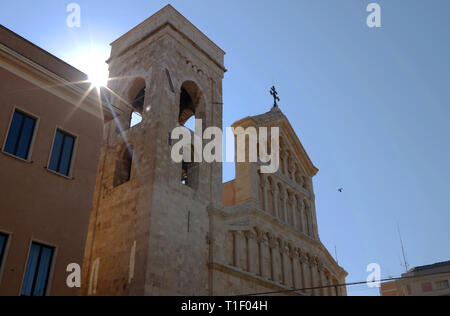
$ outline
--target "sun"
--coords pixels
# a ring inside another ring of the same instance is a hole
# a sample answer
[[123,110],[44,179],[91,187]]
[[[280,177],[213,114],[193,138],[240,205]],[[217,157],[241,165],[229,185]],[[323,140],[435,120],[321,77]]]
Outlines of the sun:
[[93,69],[88,72],[88,80],[93,86],[97,87],[97,88],[106,86],[108,81],[108,71],[106,71],[100,67],[97,69],[91,68]]
[[97,59],[93,59],[93,60],[87,62],[89,65],[87,70],[88,80],[93,86],[98,87],[96,88],[102,87],[107,85],[109,75],[108,68],[107,64],[103,61],[103,62]]

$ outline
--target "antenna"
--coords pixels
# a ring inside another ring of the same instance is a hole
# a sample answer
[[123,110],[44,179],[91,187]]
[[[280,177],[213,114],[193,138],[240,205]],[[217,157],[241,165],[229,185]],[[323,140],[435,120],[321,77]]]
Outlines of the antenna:
[[402,251],[403,258],[403,262],[404,261],[402,265],[405,269],[407,273],[409,269],[409,265],[406,258],[406,253],[405,251],[403,242],[400,230],[400,227],[398,223],[397,222],[397,226],[400,239]]
[[337,247],[335,244],[335,255],[336,263],[339,264],[337,251]]

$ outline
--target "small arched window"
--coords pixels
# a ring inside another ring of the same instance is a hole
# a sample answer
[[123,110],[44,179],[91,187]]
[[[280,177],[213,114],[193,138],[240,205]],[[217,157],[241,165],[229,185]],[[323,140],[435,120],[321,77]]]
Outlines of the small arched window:
[[185,124],[191,117],[195,116],[195,106],[192,99],[190,95],[184,87],[181,88],[180,101],[179,123],[179,124],[183,126],[185,126]]
[[[181,87],[180,95],[179,112],[178,123],[182,126],[194,130],[194,120],[201,117],[198,112],[198,102],[200,92],[197,86],[193,82],[187,81]],[[191,158],[191,162],[185,161],[182,162],[181,179],[181,183],[190,187],[195,190],[199,188],[199,173],[200,165],[198,162],[194,162],[194,151],[192,147]]]
[[131,128],[141,123],[142,121],[142,115],[139,113],[135,111],[133,112],[132,112],[130,120],[130,128]]
[[132,167],[133,153],[131,149],[127,148],[126,148],[123,153],[116,162],[114,180],[114,187],[120,186],[121,185],[127,182],[131,179],[131,173]]
[[146,86],[144,79],[138,77],[133,83],[131,88],[129,97],[131,101],[132,111],[130,115],[130,122],[129,126],[130,128],[142,122],[143,113],[145,104]]
[[134,109],[138,112],[142,114],[144,105],[145,97],[145,87],[141,89],[135,98],[132,105]]

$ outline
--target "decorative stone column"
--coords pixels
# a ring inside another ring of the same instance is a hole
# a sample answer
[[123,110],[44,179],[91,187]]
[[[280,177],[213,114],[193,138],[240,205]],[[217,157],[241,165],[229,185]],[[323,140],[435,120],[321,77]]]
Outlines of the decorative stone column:
[[269,247],[269,242],[266,234],[264,233],[260,233],[258,237],[258,239],[260,247],[260,275],[264,278],[270,279],[271,277],[271,255]]
[[263,185],[262,189],[263,195],[263,210],[268,213],[269,213],[269,208],[270,210],[268,203],[268,187],[267,176],[265,175],[262,176],[263,182],[262,186]]
[[277,270],[276,253],[278,250],[278,243],[275,239],[271,237],[269,240],[270,256],[271,260],[270,258],[271,265],[269,266],[271,267],[270,274],[270,279],[273,281],[277,281]]
[[[302,287],[303,289],[310,288],[312,287],[312,283],[310,275],[311,275],[311,271],[309,268],[309,262],[308,257],[305,253],[301,253],[299,258],[302,272]],[[311,293],[311,291],[306,290],[303,292]]]
[[240,267],[240,248],[239,231],[233,231],[233,246],[234,250],[233,261],[233,265],[238,268]]
[[281,203],[282,209],[280,213],[280,219],[285,223],[287,223],[288,222],[287,217],[287,192],[284,188],[282,193],[281,191]]
[[291,205],[291,211],[290,209],[292,216],[292,225],[294,229],[297,229],[297,199],[295,195],[293,193],[290,197]]
[[316,211],[315,204],[315,200],[314,195],[311,199],[310,206],[310,210],[311,218],[312,224],[311,222],[312,227],[313,237],[317,240],[319,240],[319,236],[317,222]]
[[273,187],[273,216],[278,218],[279,214],[278,206],[279,204],[278,202],[279,198],[279,194],[278,185],[277,185],[274,180]]
[[263,176],[261,173],[259,176],[259,190],[258,205],[260,206],[261,210],[265,211],[266,207],[265,209],[264,199],[265,201],[265,194],[264,189],[265,185],[264,181]]
[[308,234],[308,227],[307,229],[308,222],[306,214],[306,206],[304,200],[301,200],[300,209],[301,217],[302,219],[301,232],[306,235]]
[[305,210],[304,210],[306,222],[306,229],[305,234],[310,237],[313,238],[314,238],[313,228],[312,224],[312,220],[311,211],[310,202],[306,200],[304,200]]
[[289,157],[287,152],[285,151],[284,150],[281,154],[282,158],[283,156],[282,162],[283,160],[283,173],[288,173],[288,159]]
[[332,285],[332,278],[330,272],[329,272],[327,276],[327,285],[331,286],[328,289],[328,295],[330,296],[334,296],[334,293]]
[[289,280],[289,273],[290,269],[289,264],[289,250],[288,245],[284,242],[280,244],[281,261],[282,271],[282,283],[287,286],[291,286],[291,282]]
[[248,272],[257,274],[257,269],[255,259],[256,255],[255,246],[255,235],[252,231],[247,231],[245,234],[247,242],[247,268]]
[[315,257],[310,257],[309,264],[310,262],[311,274],[311,283],[313,288],[312,292],[314,296],[320,296],[320,292],[319,289],[316,288],[319,287],[319,281],[317,273],[318,272],[317,261]]
[[290,251],[289,256],[290,254],[292,273],[291,271],[292,277],[292,284],[293,288],[297,289],[301,288],[300,279],[300,269],[299,254],[298,249],[291,248]]
[[319,291],[321,296],[327,296],[328,289],[324,287],[327,285],[325,280],[325,276],[324,267],[323,263],[319,261],[318,263],[318,267],[321,290]]
[[297,167],[294,162],[293,164],[292,162],[291,169],[291,180],[294,182],[296,182],[296,179]]

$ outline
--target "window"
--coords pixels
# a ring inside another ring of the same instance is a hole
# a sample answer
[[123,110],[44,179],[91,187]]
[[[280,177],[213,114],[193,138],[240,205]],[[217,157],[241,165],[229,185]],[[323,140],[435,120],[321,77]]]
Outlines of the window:
[[131,128],[141,123],[142,121],[142,116],[144,107],[145,97],[145,82],[143,82],[139,83],[144,85],[144,86],[135,97],[133,103],[132,101],[133,110],[131,114],[129,127]]
[[447,289],[449,288],[449,284],[448,280],[442,280],[444,281],[440,281],[436,282],[436,290],[442,290]]
[[0,233],[0,267],[1,267],[3,260],[6,249],[6,245],[8,238],[8,236]]
[[[182,84],[180,92],[179,111],[178,122],[179,126],[183,126],[193,131],[195,130],[195,119],[203,119],[204,117],[203,113],[199,104],[201,97],[200,91],[196,85],[192,82],[188,81]],[[192,188],[192,189],[197,190],[199,186],[199,174],[200,164],[195,161],[193,147],[192,149],[190,161],[182,161],[181,172],[181,183]]]
[[133,111],[135,112],[132,112],[130,121],[130,125],[129,127],[131,128],[141,123],[142,121],[142,116],[139,112]]
[[4,149],[5,152],[25,160],[29,159],[28,158],[36,124],[36,119],[29,116],[17,110],[14,113],[11,123],[6,142]]
[[75,138],[59,130],[57,130],[54,141],[50,162],[48,168],[51,170],[66,176],[69,176],[75,142]]
[[132,105],[134,109],[140,113],[144,112],[143,111],[145,98],[145,92],[146,92],[145,88],[146,87],[142,88],[135,98]]
[[25,276],[22,287],[21,296],[45,296],[46,294],[48,284],[51,265],[53,258],[54,249],[50,247],[45,246],[35,243],[33,243],[30,250]]

